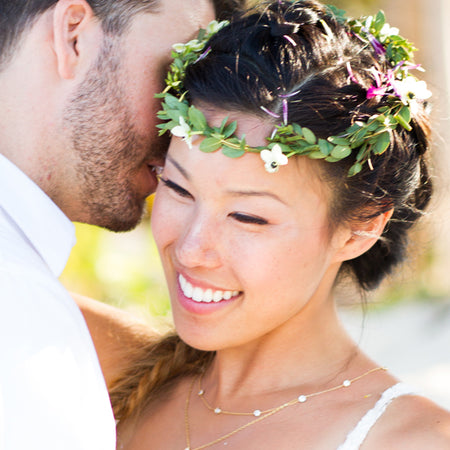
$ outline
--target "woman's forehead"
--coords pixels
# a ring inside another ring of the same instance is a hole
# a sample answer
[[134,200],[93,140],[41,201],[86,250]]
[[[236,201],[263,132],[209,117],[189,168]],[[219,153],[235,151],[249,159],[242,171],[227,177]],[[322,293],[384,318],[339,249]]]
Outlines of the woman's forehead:
[[202,137],[193,140],[191,149],[181,138],[173,138],[168,155],[168,165],[182,175],[187,181],[192,182],[193,188],[200,190],[203,197],[226,196],[233,192],[266,192],[278,197],[287,205],[295,209],[304,207],[308,201],[313,202],[318,209],[327,209],[330,196],[330,190],[327,183],[323,181],[319,175],[319,163],[302,156],[290,158],[289,164],[280,168],[277,173],[269,173],[265,170],[264,165],[259,153],[247,153],[237,158],[230,158],[222,153],[220,149],[214,152],[206,153],[199,149]]

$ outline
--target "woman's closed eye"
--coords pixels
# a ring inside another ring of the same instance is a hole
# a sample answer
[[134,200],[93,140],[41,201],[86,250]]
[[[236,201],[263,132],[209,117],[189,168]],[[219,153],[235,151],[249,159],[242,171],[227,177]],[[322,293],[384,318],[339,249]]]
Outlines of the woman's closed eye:
[[183,188],[179,185],[168,179],[163,179],[165,178],[160,177],[160,181],[172,191],[174,192],[178,195],[182,197],[189,198],[193,198],[193,197],[187,190]]
[[237,212],[229,214],[229,216],[238,221],[242,223],[248,224],[263,225],[267,225],[268,221],[267,220],[260,217],[246,214]]

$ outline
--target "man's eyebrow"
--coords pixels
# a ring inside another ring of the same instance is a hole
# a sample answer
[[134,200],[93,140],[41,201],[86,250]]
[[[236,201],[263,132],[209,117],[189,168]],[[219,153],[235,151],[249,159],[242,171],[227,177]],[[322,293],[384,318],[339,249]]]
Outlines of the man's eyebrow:
[[190,177],[186,170],[175,160],[169,155],[167,155],[166,160],[168,161],[177,168],[180,173],[188,180],[190,180]]
[[268,197],[272,198],[281,203],[287,206],[287,203],[277,195],[274,193],[267,191],[262,191],[264,190],[259,191],[251,190],[230,190],[226,192],[233,196],[254,197]]

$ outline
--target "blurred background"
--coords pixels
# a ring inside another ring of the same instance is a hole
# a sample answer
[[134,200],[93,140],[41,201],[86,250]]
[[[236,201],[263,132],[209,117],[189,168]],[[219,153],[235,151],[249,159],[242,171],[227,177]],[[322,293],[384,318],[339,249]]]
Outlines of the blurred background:
[[[426,72],[422,75],[433,92],[433,107],[434,159],[436,194],[428,216],[423,219],[413,234],[409,261],[376,292],[367,299],[367,308],[362,308],[359,294],[346,289],[338,293],[342,317],[352,335],[375,360],[387,366],[401,378],[413,384],[442,405],[450,408],[450,205],[449,186],[450,164],[450,26],[450,0],[328,0],[333,4],[347,11],[349,15],[356,16],[375,14],[379,9],[384,10],[390,25],[400,28],[400,34],[413,41],[420,50],[416,54],[416,61],[424,66]],[[128,233],[116,234],[91,226],[77,224],[77,243],[61,280],[68,289],[128,310],[146,318],[151,325],[163,329],[170,327],[171,320],[168,296],[156,248],[151,235],[149,213],[138,228]],[[147,203],[151,212],[152,197]]]

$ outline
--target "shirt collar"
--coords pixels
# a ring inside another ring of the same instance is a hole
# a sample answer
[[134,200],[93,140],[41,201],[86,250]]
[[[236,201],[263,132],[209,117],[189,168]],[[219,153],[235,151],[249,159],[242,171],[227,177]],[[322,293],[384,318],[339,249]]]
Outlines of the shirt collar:
[[66,264],[75,241],[75,228],[73,224],[47,195],[44,191],[29,178],[16,166],[0,153],[0,205],[23,232],[56,277],[60,276]]

